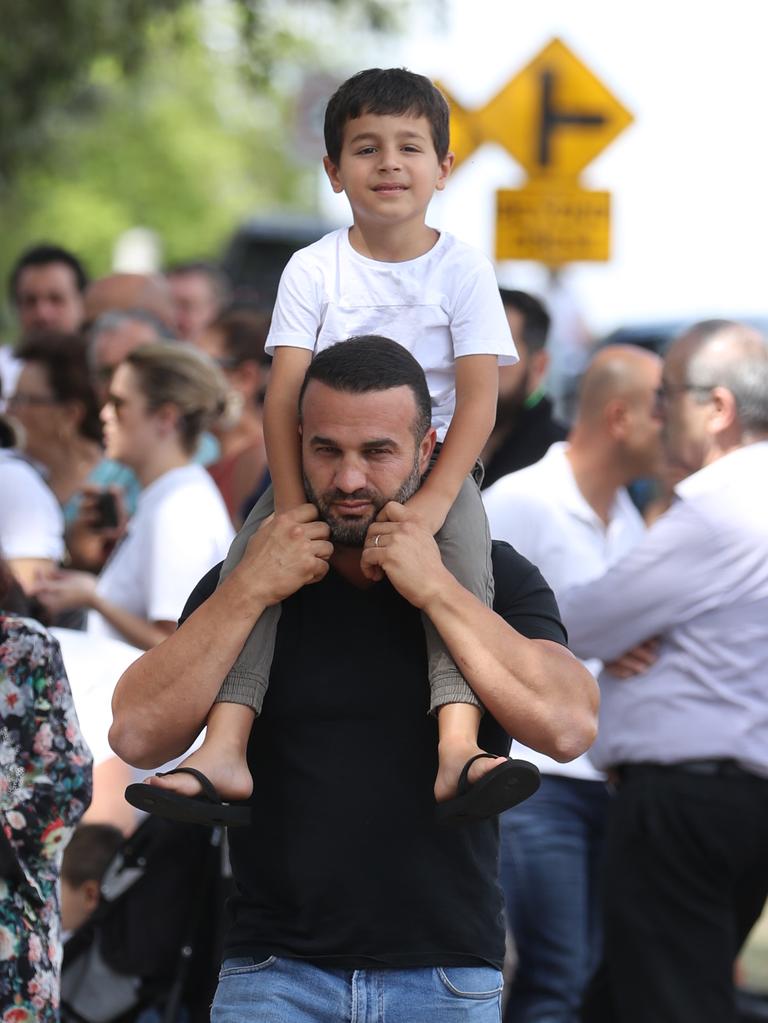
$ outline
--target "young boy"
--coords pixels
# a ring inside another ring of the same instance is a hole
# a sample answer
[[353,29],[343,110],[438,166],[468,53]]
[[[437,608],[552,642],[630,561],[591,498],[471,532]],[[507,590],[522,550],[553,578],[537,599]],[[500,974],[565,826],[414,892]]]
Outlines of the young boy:
[[119,829],[109,824],[79,824],[63,854],[61,873],[61,918],[63,932],[73,933],[87,921],[99,906],[101,882],[108,867],[124,840],[124,836]]
[[[282,276],[266,349],[274,355],[265,408],[265,434],[274,492],[274,511],[281,513],[306,502],[300,463],[297,396],[312,354],[353,335],[388,335],[412,352],[426,372],[440,449],[428,476],[406,506],[437,539],[446,564],[463,584],[489,605],[493,595],[488,528],[476,483],[470,476],[495,421],[499,363],[514,363],[517,357],[490,262],[451,236],[425,225],[426,210],[435,191],[443,189],[454,159],[448,148],[449,110],[443,97],[428,79],[401,69],[368,69],[345,82],[329,101],[325,121],[325,169],[334,192],[345,192],[353,213],[353,226],[330,234],[293,256]],[[190,820],[241,820],[242,807],[212,807],[213,795],[232,800],[247,799],[253,787],[245,756],[254,715],[259,713],[268,682],[279,607],[262,616],[225,681],[208,719],[206,740],[173,777],[154,778],[143,789],[142,809]],[[434,793],[442,817],[489,816],[526,798],[538,786],[538,774],[530,764],[485,755],[476,744],[482,707],[453,663],[432,624],[426,619],[432,711],[438,714],[439,764]],[[221,572],[222,580],[240,559],[250,536],[273,509],[270,495],[264,495],[236,539]],[[199,772],[218,790],[201,798]],[[369,528],[367,543],[377,543],[375,524]]]

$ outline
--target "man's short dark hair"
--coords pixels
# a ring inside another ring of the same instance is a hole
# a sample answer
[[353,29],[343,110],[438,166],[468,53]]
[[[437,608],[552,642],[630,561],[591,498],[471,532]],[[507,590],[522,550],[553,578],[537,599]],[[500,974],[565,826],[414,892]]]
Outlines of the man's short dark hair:
[[88,276],[82,263],[75,255],[62,247],[47,243],[36,245],[28,249],[18,258],[11,271],[8,283],[8,292],[11,303],[15,305],[18,303],[17,293],[19,280],[23,271],[27,268],[60,263],[69,267],[73,272],[79,294],[83,293],[88,283]]
[[343,83],[332,96],[328,103],[325,114],[324,132],[327,155],[334,164],[339,165],[344,129],[348,121],[367,113],[378,115],[409,115],[426,118],[430,124],[432,139],[439,160],[444,160],[449,148],[449,107],[444,97],[429,79],[402,68],[379,69],[371,68],[358,73]]
[[375,335],[363,335],[335,344],[319,353],[309,365],[299,394],[299,413],[300,417],[305,392],[310,382],[315,380],[337,391],[356,394],[383,391],[403,386],[409,387],[413,393],[417,411],[414,427],[415,440],[420,443],[431,425],[431,400],[424,372],[417,360],[401,345],[391,339]]
[[551,323],[551,318],[543,303],[535,297],[523,291],[500,288],[499,290],[504,308],[516,311],[522,316],[522,341],[531,354],[545,348]]
[[64,852],[61,873],[62,878],[71,886],[77,888],[89,881],[95,880],[101,882],[108,867],[124,840],[121,831],[112,825],[100,823],[78,825]]
[[230,300],[231,288],[231,282],[225,272],[216,264],[207,260],[188,260],[172,264],[165,269],[164,274],[166,278],[182,275],[198,274],[207,278],[220,306],[224,306]]

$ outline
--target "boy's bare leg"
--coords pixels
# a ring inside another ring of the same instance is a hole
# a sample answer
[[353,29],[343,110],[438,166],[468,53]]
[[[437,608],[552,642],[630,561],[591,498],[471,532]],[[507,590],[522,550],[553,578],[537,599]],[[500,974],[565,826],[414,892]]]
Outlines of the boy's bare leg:
[[[464,766],[470,758],[485,751],[480,748],[477,741],[482,709],[476,705],[464,703],[453,703],[440,706],[438,712],[438,770],[434,790],[436,802],[442,802],[456,795],[458,780]],[[500,756],[492,759],[486,758],[476,761],[470,768],[467,781],[472,785],[506,758]]]
[[[186,758],[180,766],[194,768],[203,773],[212,783],[224,801],[237,801],[247,799],[252,793],[253,783],[247,762],[247,747],[256,712],[245,704],[217,702],[212,707],[207,718],[205,738],[201,746]],[[196,796],[201,792],[200,783],[190,774],[173,774],[168,776],[153,776],[147,780],[150,784],[189,796]]]

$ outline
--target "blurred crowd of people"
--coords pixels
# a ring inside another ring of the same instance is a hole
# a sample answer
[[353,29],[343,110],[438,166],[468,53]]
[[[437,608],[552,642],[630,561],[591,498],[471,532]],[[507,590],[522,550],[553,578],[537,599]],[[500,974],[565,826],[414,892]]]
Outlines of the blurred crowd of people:
[[[717,671],[710,635],[738,636],[733,673],[748,678],[765,640],[765,527],[738,519],[745,509],[723,505],[719,540],[701,508],[648,538],[647,523],[663,515],[673,499],[689,507],[703,497],[679,482],[702,467],[682,441],[662,449],[661,426],[684,393],[731,385],[733,360],[761,365],[765,344],[744,328],[718,320],[697,326],[684,341],[693,353],[722,337],[698,383],[646,350],[616,346],[597,351],[583,375],[573,424],[559,422],[547,391],[549,313],[538,299],[523,292],[500,289],[521,362],[501,369],[496,426],[484,453],[486,508],[494,537],[507,541],[540,568],[558,597],[576,651],[603,684],[605,707],[597,753],[565,765],[525,750],[543,774],[541,791],[502,818],[501,876],[517,959],[506,1006],[507,1023],[575,1023],[591,978],[591,1020],[631,1020],[638,987],[660,976],[674,988],[659,959],[679,967],[682,943],[697,940],[697,911],[727,918],[734,957],[764,904],[766,869],[721,861],[743,884],[735,917],[705,886],[694,860],[710,836],[688,804],[701,798],[702,778],[720,831],[734,828],[724,806],[749,773],[768,774],[765,752],[738,752],[766,724],[765,694],[747,686],[736,709]],[[16,344],[0,348],[3,405],[0,417],[0,691],[4,742],[16,750],[15,765],[1,763],[3,873],[17,888],[0,893],[0,1005],[28,1011],[11,1019],[58,1019],[59,913],[67,931],[78,931],[99,906],[102,875],[140,821],[122,794],[137,772],[113,756],[108,741],[111,690],[127,664],[171,633],[197,580],[226,556],[231,540],[268,482],[261,409],[270,366],[264,352],[270,314],[234,302],[222,272],[205,262],[183,263],[157,275],[112,274],[91,282],[76,255],[52,244],[25,251],[10,273],[9,296],[19,322]],[[634,794],[636,819],[605,837],[615,791]],[[679,914],[672,920],[655,901],[653,873],[675,878]],[[755,431],[767,431],[768,378],[749,383]],[[711,949],[712,982],[701,976],[702,999],[722,997],[721,957]],[[644,519],[628,488],[650,478],[657,497]],[[78,836],[68,847],[59,907],[56,878],[62,851],[79,820]],[[721,615],[723,579],[742,602]],[[645,962],[631,942],[653,945],[658,960]],[[616,1012],[616,981],[603,981],[608,969],[621,978],[621,1015]],[[755,455],[753,501],[760,499],[761,464]],[[703,555],[708,536],[720,560],[714,566]],[[690,701],[691,677],[709,695]],[[653,770],[672,761],[680,769],[672,776]],[[607,917],[601,907],[605,884],[612,899]],[[742,445],[730,433],[723,443],[728,452]],[[644,673],[646,694],[629,679]],[[686,555],[686,536],[703,546]],[[665,786],[663,809],[651,799]],[[621,869],[634,856],[628,884]],[[606,988],[615,1008],[603,1008]]]

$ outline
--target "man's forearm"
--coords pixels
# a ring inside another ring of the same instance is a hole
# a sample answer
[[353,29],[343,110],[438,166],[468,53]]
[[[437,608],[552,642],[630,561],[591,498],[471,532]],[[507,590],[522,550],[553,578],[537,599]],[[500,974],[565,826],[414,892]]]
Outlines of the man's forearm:
[[199,734],[224,678],[239,654],[248,635],[266,605],[253,603],[239,586],[237,575],[226,580],[205,603],[201,605],[173,635],[138,659],[120,678],[113,697],[113,723],[109,735],[110,744],[116,753],[128,763],[141,768],[155,767],[183,753]]
[[597,685],[593,677],[567,649],[551,641],[526,639],[461,585],[446,571],[445,576],[422,609],[431,619],[465,678],[490,713],[515,739],[559,761],[571,760],[588,749],[595,737],[599,699]]
[[328,570],[327,560],[332,552],[327,525],[317,520],[317,510],[307,503],[264,524],[249,541],[242,559],[212,595],[201,605],[173,635],[138,659],[121,677],[113,698],[114,721],[109,735],[111,747],[125,761],[140,768],[157,766],[183,753],[198,735],[226,675],[239,654],[248,635],[266,607],[279,603],[304,585],[320,580]]

